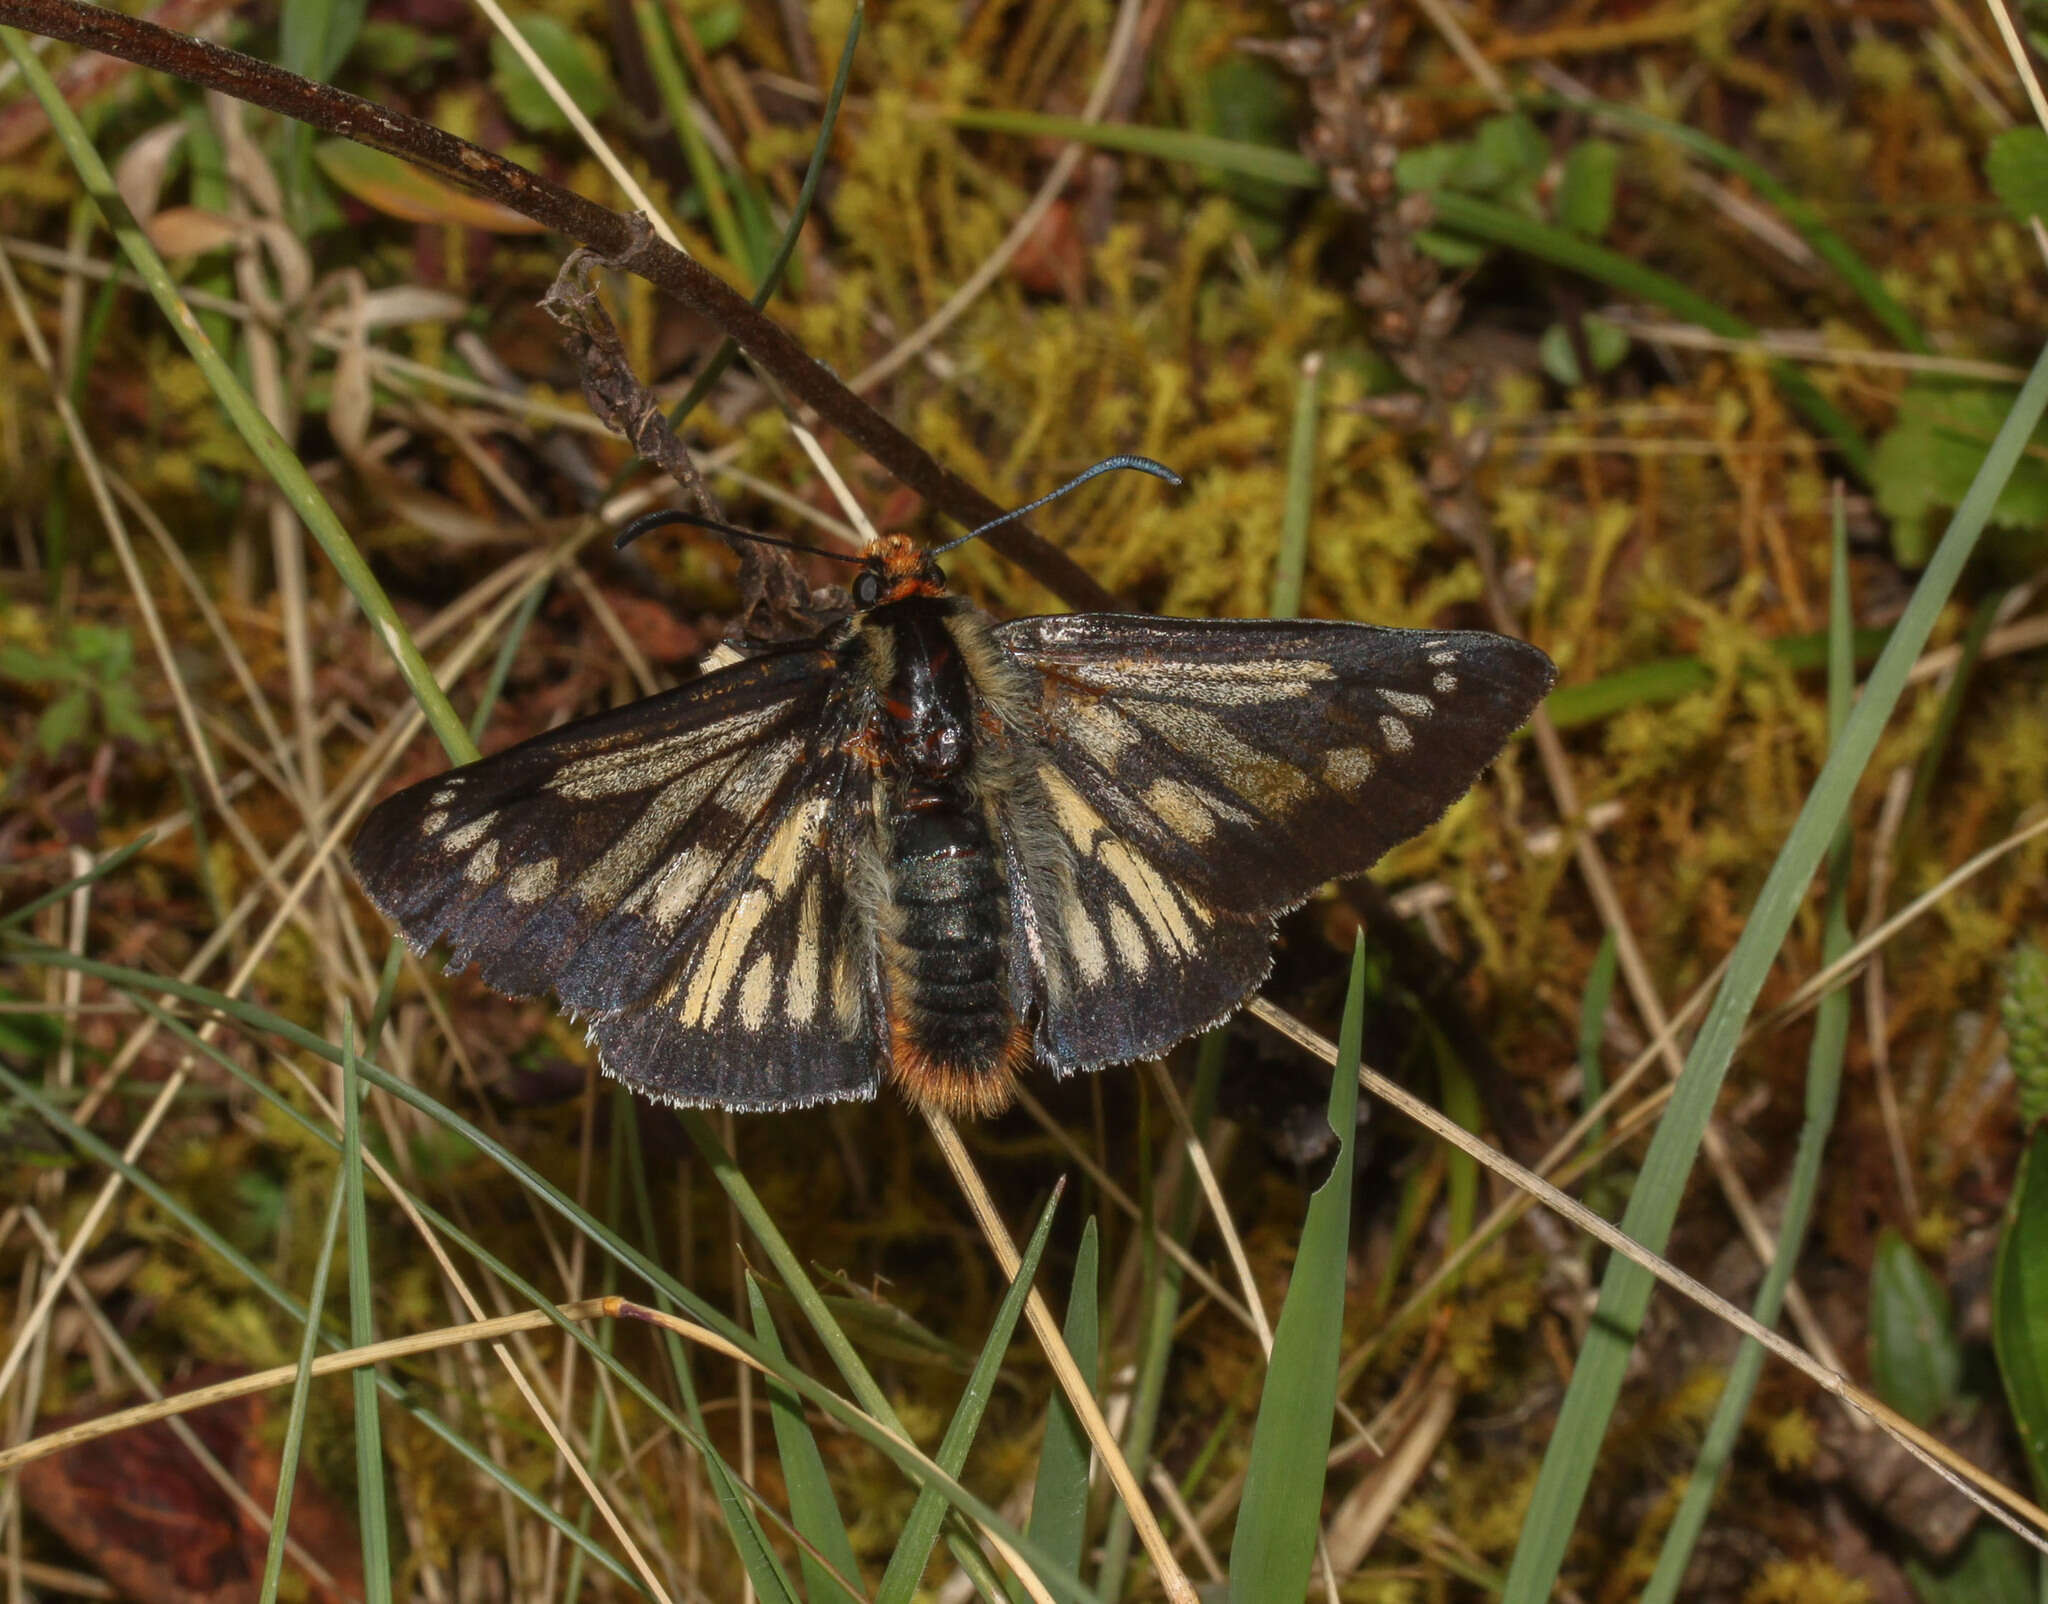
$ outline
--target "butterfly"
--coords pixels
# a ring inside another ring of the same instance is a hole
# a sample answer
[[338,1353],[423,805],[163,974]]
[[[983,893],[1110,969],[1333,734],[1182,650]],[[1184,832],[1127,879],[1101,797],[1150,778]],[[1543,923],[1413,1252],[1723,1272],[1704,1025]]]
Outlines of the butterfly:
[[[1269,974],[1276,919],[1330,880],[1357,875],[1460,798],[1552,686],[1554,665],[1534,646],[1492,633],[1405,630],[1342,622],[1175,618],[1093,612],[998,621],[947,588],[932,551],[892,533],[859,559],[850,617],[812,640],[765,650],[671,690],[564,726],[394,794],[367,815],[351,854],[373,903],[419,951],[439,941],[502,993],[554,995],[587,1025],[607,1072],[642,1094],[675,1105],[771,1110],[873,1096],[886,1078],[916,1103],[960,1116],[998,1113],[1034,1061],[1060,1076],[1154,1056],[1235,1012]],[[1179,481],[1148,459],[1114,458],[1088,471],[1134,466]]]

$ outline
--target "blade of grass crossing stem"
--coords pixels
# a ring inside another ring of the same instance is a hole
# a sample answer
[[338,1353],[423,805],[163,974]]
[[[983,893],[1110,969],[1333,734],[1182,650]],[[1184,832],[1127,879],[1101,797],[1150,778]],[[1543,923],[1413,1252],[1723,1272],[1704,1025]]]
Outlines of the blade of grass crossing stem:
[[[1077,1415],[1065,1397],[1055,1392],[1049,1404],[1027,1533],[1058,1559],[1078,1570],[1083,1556],[1092,1450]],[[1093,1215],[1085,1225],[1077,1255],[1062,1334],[1080,1372],[1092,1391],[1098,1389],[1099,1319],[1099,1239]]]
[[[1822,1160],[1836,1113],[1850,1020],[1851,993],[1844,987],[1830,993],[1818,1004],[1808,1062],[1804,1113],[1771,1264],[1754,1299],[1751,1312],[1762,1326],[1775,1326],[1808,1227],[1819,1184]],[[1643,1598],[1643,1604],[1674,1604],[1727,1465],[1761,1370],[1764,1354],[1760,1345],[1745,1336],[1729,1371],[1727,1380]],[[1828,724],[1831,742],[1838,742],[1848,715],[1855,683],[1846,523],[1838,493],[1833,527]],[[1853,837],[1845,818],[1829,848],[1822,965],[1836,961],[1852,943],[1846,908]]]
[[[1654,1251],[1663,1251],[1705,1127],[1747,1019],[1819,864],[1850,806],[1855,788],[1944,605],[1951,596],[1995,503],[2048,405],[2048,348],[2037,359],[1905,608],[1763,885],[1652,1141],[1621,1224],[1631,1237]],[[1537,1604],[1551,1595],[1654,1281],[1648,1272],[1616,1255],[1603,1277],[1602,1293],[1542,1467],[1504,1592],[1504,1604]]]
[[[708,1329],[760,1363],[765,1370],[920,1485],[937,1484],[961,1512],[1017,1549],[1056,1598],[1071,1604],[1099,1604],[1096,1595],[985,1502],[913,1448],[884,1397],[886,1419],[855,1405],[762,1350],[749,1331],[680,1283],[674,1276],[536,1173],[525,1161],[464,1116],[365,1057],[356,1065],[361,1078],[434,1121],[512,1177],[609,1256]],[[11,937],[6,943],[34,963],[77,970],[123,987],[145,1005],[160,994],[180,997],[337,1064],[343,1056],[339,1047],[281,1014],[207,988]],[[192,1230],[297,1320],[305,1318],[299,1304],[154,1182],[0,1066],[0,1084],[103,1164],[118,1168],[125,1181],[159,1202],[185,1229]],[[494,1478],[532,1513],[557,1525],[572,1542],[579,1539],[574,1527],[439,1420],[412,1404],[398,1385],[380,1376],[378,1385],[458,1453]],[[795,1254],[769,1221],[772,1243],[798,1271],[791,1283],[804,1282]],[[630,1586],[636,1579],[600,1547],[591,1554]],[[760,1210],[759,1201],[735,1169],[730,1180]]]
[[[949,1474],[959,1476],[1033,1283],[1065,1183],[1056,1185],[1023,1252],[1018,1271],[1000,1303],[988,1335],[933,1459]],[[932,1487],[919,1493],[875,1596],[877,1604],[910,1604],[948,1509],[945,1499]]]
[[[779,286],[799,239],[817,190],[848,81],[864,18],[864,0],[856,0],[814,146],[790,220],[751,300],[756,309],[763,308]],[[702,401],[733,361],[739,347],[727,336],[669,415],[671,426],[678,428]]]
[[280,1454],[273,1518],[258,1604],[274,1604],[281,1578],[292,1500],[310,1394],[311,1368],[319,1342],[319,1315],[324,1306],[327,1281],[340,1224],[345,1191],[336,1178],[308,1300],[295,1382]]
[[[857,1587],[861,1573],[831,1487],[828,1471],[797,1396],[771,1381],[767,1387],[774,1434],[794,1525],[830,1564]],[[747,1292],[755,1331],[765,1350],[783,1354],[770,1311],[754,1277],[747,1276]],[[838,1596],[838,1589],[818,1561],[807,1554],[800,1556],[806,1597],[813,1604]]]
[[650,69],[674,132],[681,145],[719,247],[736,271],[752,276],[756,270],[726,187],[726,179],[697,125],[686,72],[668,28],[668,17],[650,0],[635,0],[632,9],[646,63]]
[[[124,1183],[156,1204],[171,1221],[240,1274],[291,1319],[304,1324],[310,1312],[150,1176],[124,1160],[119,1153],[50,1104],[35,1090],[0,1067],[0,1087],[94,1161],[120,1175]],[[637,1578],[602,1548],[594,1544],[484,1452],[409,1397],[395,1380],[378,1374],[376,1386],[459,1456],[539,1519],[559,1527],[564,1535],[629,1586],[638,1587]],[[207,1056],[267,1100],[272,1108],[315,1138],[339,1150],[340,1138],[318,1127],[246,1069],[192,1033],[182,1022],[161,1011],[147,993],[133,986],[125,988],[141,1008],[182,1038],[190,1050]],[[414,1201],[431,1223],[488,1264],[493,1262],[427,1205]],[[348,1345],[340,1334],[322,1330],[319,1338],[330,1351],[339,1351]]]
[[[1178,1262],[1155,1250],[1151,1238],[1158,1211],[1157,1188],[1148,1184],[1141,1189],[1143,1245],[1147,1255],[1145,1305],[1131,1407],[1121,1443],[1127,1462],[1142,1484],[1146,1476],[1176,1330],[1184,1274]],[[1127,1510],[1119,1503],[1112,1505],[1104,1532],[1097,1590],[1107,1599],[1120,1599],[1134,1533]],[[1189,1101],[1190,1124],[1199,1139],[1206,1137],[1224,1056],[1224,1033],[1218,1029],[1204,1037],[1198,1050],[1195,1086]],[[1186,1246],[1200,1213],[1202,1195],[1193,1175],[1184,1171],[1182,1185],[1173,1200],[1173,1215],[1166,1228],[1176,1243]],[[1141,1129],[1139,1152],[1150,1154],[1150,1141]]]
[[[342,1095],[344,1120],[341,1183],[344,1188],[349,1272],[350,1343],[363,1348],[375,1341],[367,1216],[362,1159],[361,1087],[352,1018],[344,1004],[342,1027]],[[391,1554],[376,1376],[371,1368],[352,1371],[359,1514],[367,1604],[390,1604],[392,1596]]]
[[1229,1575],[1231,1604],[1278,1604],[1307,1596],[1320,1524],[1323,1487],[1334,1412],[1347,1280],[1353,1158],[1366,984],[1363,937],[1356,940],[1327,1112],[1339,1146],[1330,1176],[1311,1199],[1280,1316],[1253,1434],[1241,1503],[1231,1545]]
[[26,923],[46,908],[66,902],[80,889],[92,884],[116,871],[153,842],[154,833],[146,831],[135,839],[110,852],[81,874],[15,908],[0,915],[0,930],[16,928]]
[[232,423],[322,549],[365,614],[450,758],[457,763],[473,761],[479,753],[364,557],[296,455],[258,407],[180,297],[171,275],[121,198],[105,164],[48,71],[14,28],[0,28],[0,40],[49,118],[88,194],[94,199],[139,277],[185,346]]
[[1300,364],[1295,411],[1289,453],[1287,486],[1281,544],[1273,575],[1270,617],[1291,619],[1299,614],[1305,569],[1308,538],[1314,502],[1314,471],[1317,448],[1322,354],[1310,353]]

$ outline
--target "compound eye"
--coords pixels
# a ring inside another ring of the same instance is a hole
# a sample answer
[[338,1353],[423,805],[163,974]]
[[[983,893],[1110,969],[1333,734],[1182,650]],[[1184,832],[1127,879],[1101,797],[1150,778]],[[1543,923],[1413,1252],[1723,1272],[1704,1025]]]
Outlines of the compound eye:
[[871,570],[864,570],[855,578],[852,588],[852,598],[856,606],[863,610],[873,608],[880,601],[882,588],[881,576]]

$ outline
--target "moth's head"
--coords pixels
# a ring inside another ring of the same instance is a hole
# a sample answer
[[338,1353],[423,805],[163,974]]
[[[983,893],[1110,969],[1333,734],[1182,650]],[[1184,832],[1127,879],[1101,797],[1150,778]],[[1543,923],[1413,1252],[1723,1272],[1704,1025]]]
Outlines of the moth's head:
[[893,533],[880,536],[865,558],[850,590],[856,607],[863,611],[916,596],[936,597],[945,593],[945,582],[931,553],[902,533]]

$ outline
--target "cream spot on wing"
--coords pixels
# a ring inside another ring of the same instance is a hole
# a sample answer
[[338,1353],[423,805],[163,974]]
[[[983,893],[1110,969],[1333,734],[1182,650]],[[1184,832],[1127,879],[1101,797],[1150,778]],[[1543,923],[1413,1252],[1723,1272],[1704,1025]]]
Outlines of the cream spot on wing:
[[558,860],[551,856],[518,867],[507,876],[506,889],[513,900],[523,903],[537,902],[551,894],[557,884]]
[[444,809],[438,809],[424,816],[421,825],[421,833],[426,836],[438,835],[449,822],[450,814]]
[[694,777],[683,777],[660,791],[596,862],[583,872],[575,882],[575,892],[586,905],[607,910],[621,902],[654,864],[663,846],[687,816],[689,792],[698,784]]
[[786,704],[777,703],[752,712],[729,716],[707,726],[617,749],[601,751],[562,765],[549,782],[549,790],[571,799],[590,800],[648,788],[675,778],[681,770],[698,770],[707,760],[743,746],[756,732],[787,716]]
[[1120,840],[1112,838],[1104,842],[1097,856],[1126,890],[1142,918],[1162,944],[1189,954],[1195,950],[1196,940],[1171,886],[1153,867]]
[[1091,853],[1097,839],[1106,833],[1101,817],[1058,770],[1050,764],[1040,764],[1038,772],[1061,828],[1082,855]]
[[717,1021],[753,935],[770,901],[765,893],[751,889],[730,901],[713,927],[688,982],[677,1018],[686,1025],[707,1026]]
[[1378,721],[1380,730],[1389,750],[1398,753],[1407,752],[1413,745],[1413,737],[1406,724],[1391,715],[1382,715]]
[[1443,647],[1449,645],[1448,638],[1444,637],[1427,638],[1422,644],[1426,647]]
[[495,877],[499,847],[497,840],[485,840],[469,859],[464,868],[465,877],[471,884],[484,885]]
[[820,998],[820,983],[823,958],[820,924],[821,883],[814,879],[807,885],[801,909],[795,950],[790,957],[791,968],[785,999],[785,1010],[791,1022],[800,1025],[807,1023],[815,1016]]
[[1313,788],[1306,776],[1285,760],[1261,751],[1241,740],[1220,718],[1200,709],[1164,701],[1134,703],[1131,710],[1192,763],[1245,799],[1260,805],[1282,810],[1306,798]]
[[719,804],[741,818],[750,819],[759,813],[802,753],[804,740],[798,736],[791,736],[745,757],[734,769],[717,793]]
[[1204,662],[1184,658],[1167,661],[1127,659],[1108,665],[1100,682],[1104,689],[1124,694],[1181,697],[1193,689],[1201,701],[1214,705],[1254,705],[1292,699],[1307,694],[1313,685],[1335,679],[1336,671],[1332,664],[1313,659],[1278,657],[1250,661]]
[[834,955],[831,978],[834,1013],[842,1028],[850,1030],[858,1019],[861,1002],[852,951],[848,945],[841,943]]
[[1322,765],[1324,777],[1337,790],[1349,792],[1362,787],[1372,776],[1375,766],[1375,755],[1366,748],[1336,748],[1326,753]]
[[684,850],[655,884],[651,901],[652,916],[660,924],[671,929],[693,910],[722,865],[721,860],[706,847],[698,846]]
[[775,984],[774,962],[770,955],[763,953],[751,966],[741,987],[739,1005],[741,1021],[748,1030],[757,1031],[765,1023]]
[[1091,698],[1069,697],[1061,699],[1050,715],[1068,739],[1104,768],[1114,768],[1123,752],[1139,742],[1141,735],[1130,722],[1111,707]]
[[1432,665],[1445,665],[1457,662],[1458,655],[1455,651],[1447,650],[1430,652],[1426,660]]
[[1199,844],[1214,835],[1217,820],[1202,792],[1175,779],[1165,778],[1156,781],[1144,791],[1144,802],[1168,827],[1191,842]]
[[1456,691],[1459,683],[1456,675],[1446,671],[1435,675],[1432,682],[1434,690],[1441,694],[1449,694]]
[[430,796],[430,804],[437,808],[446,807],[455,800],[457,793],[457,788],[451,783],[438,789]]
[[482,815],[448,835],[441,843],[443,849],[450,852],[463,852],[474,846],[486,836],[497,818],[497,812],[493,810]]
[[831,798],[818,795],[792,810],[774,830],[754,866],[754,876],[766,883],[780,896],[794,884],[805,860],[805,849],[814,839],[819,825],[828,810]]
[[1110,917],[1110,933],[1119,956],[1126,968],[1135,973],[1141,973],[1150,965],[1150,952],[1135,922],[1122,907],[1112,909]]
[[1434,705],[1427,697],[1413,693],[1389,690],[1381,690],[1380,695],[1399,712],[1413,718],[1428,718],[1434,711]]
[[1108,973],[1108,961],[1101,935],[1079,898],[1070,896],[1064,905],[1062,923],[1068,946],[1085,981],[1092,983],[1100,982]]

